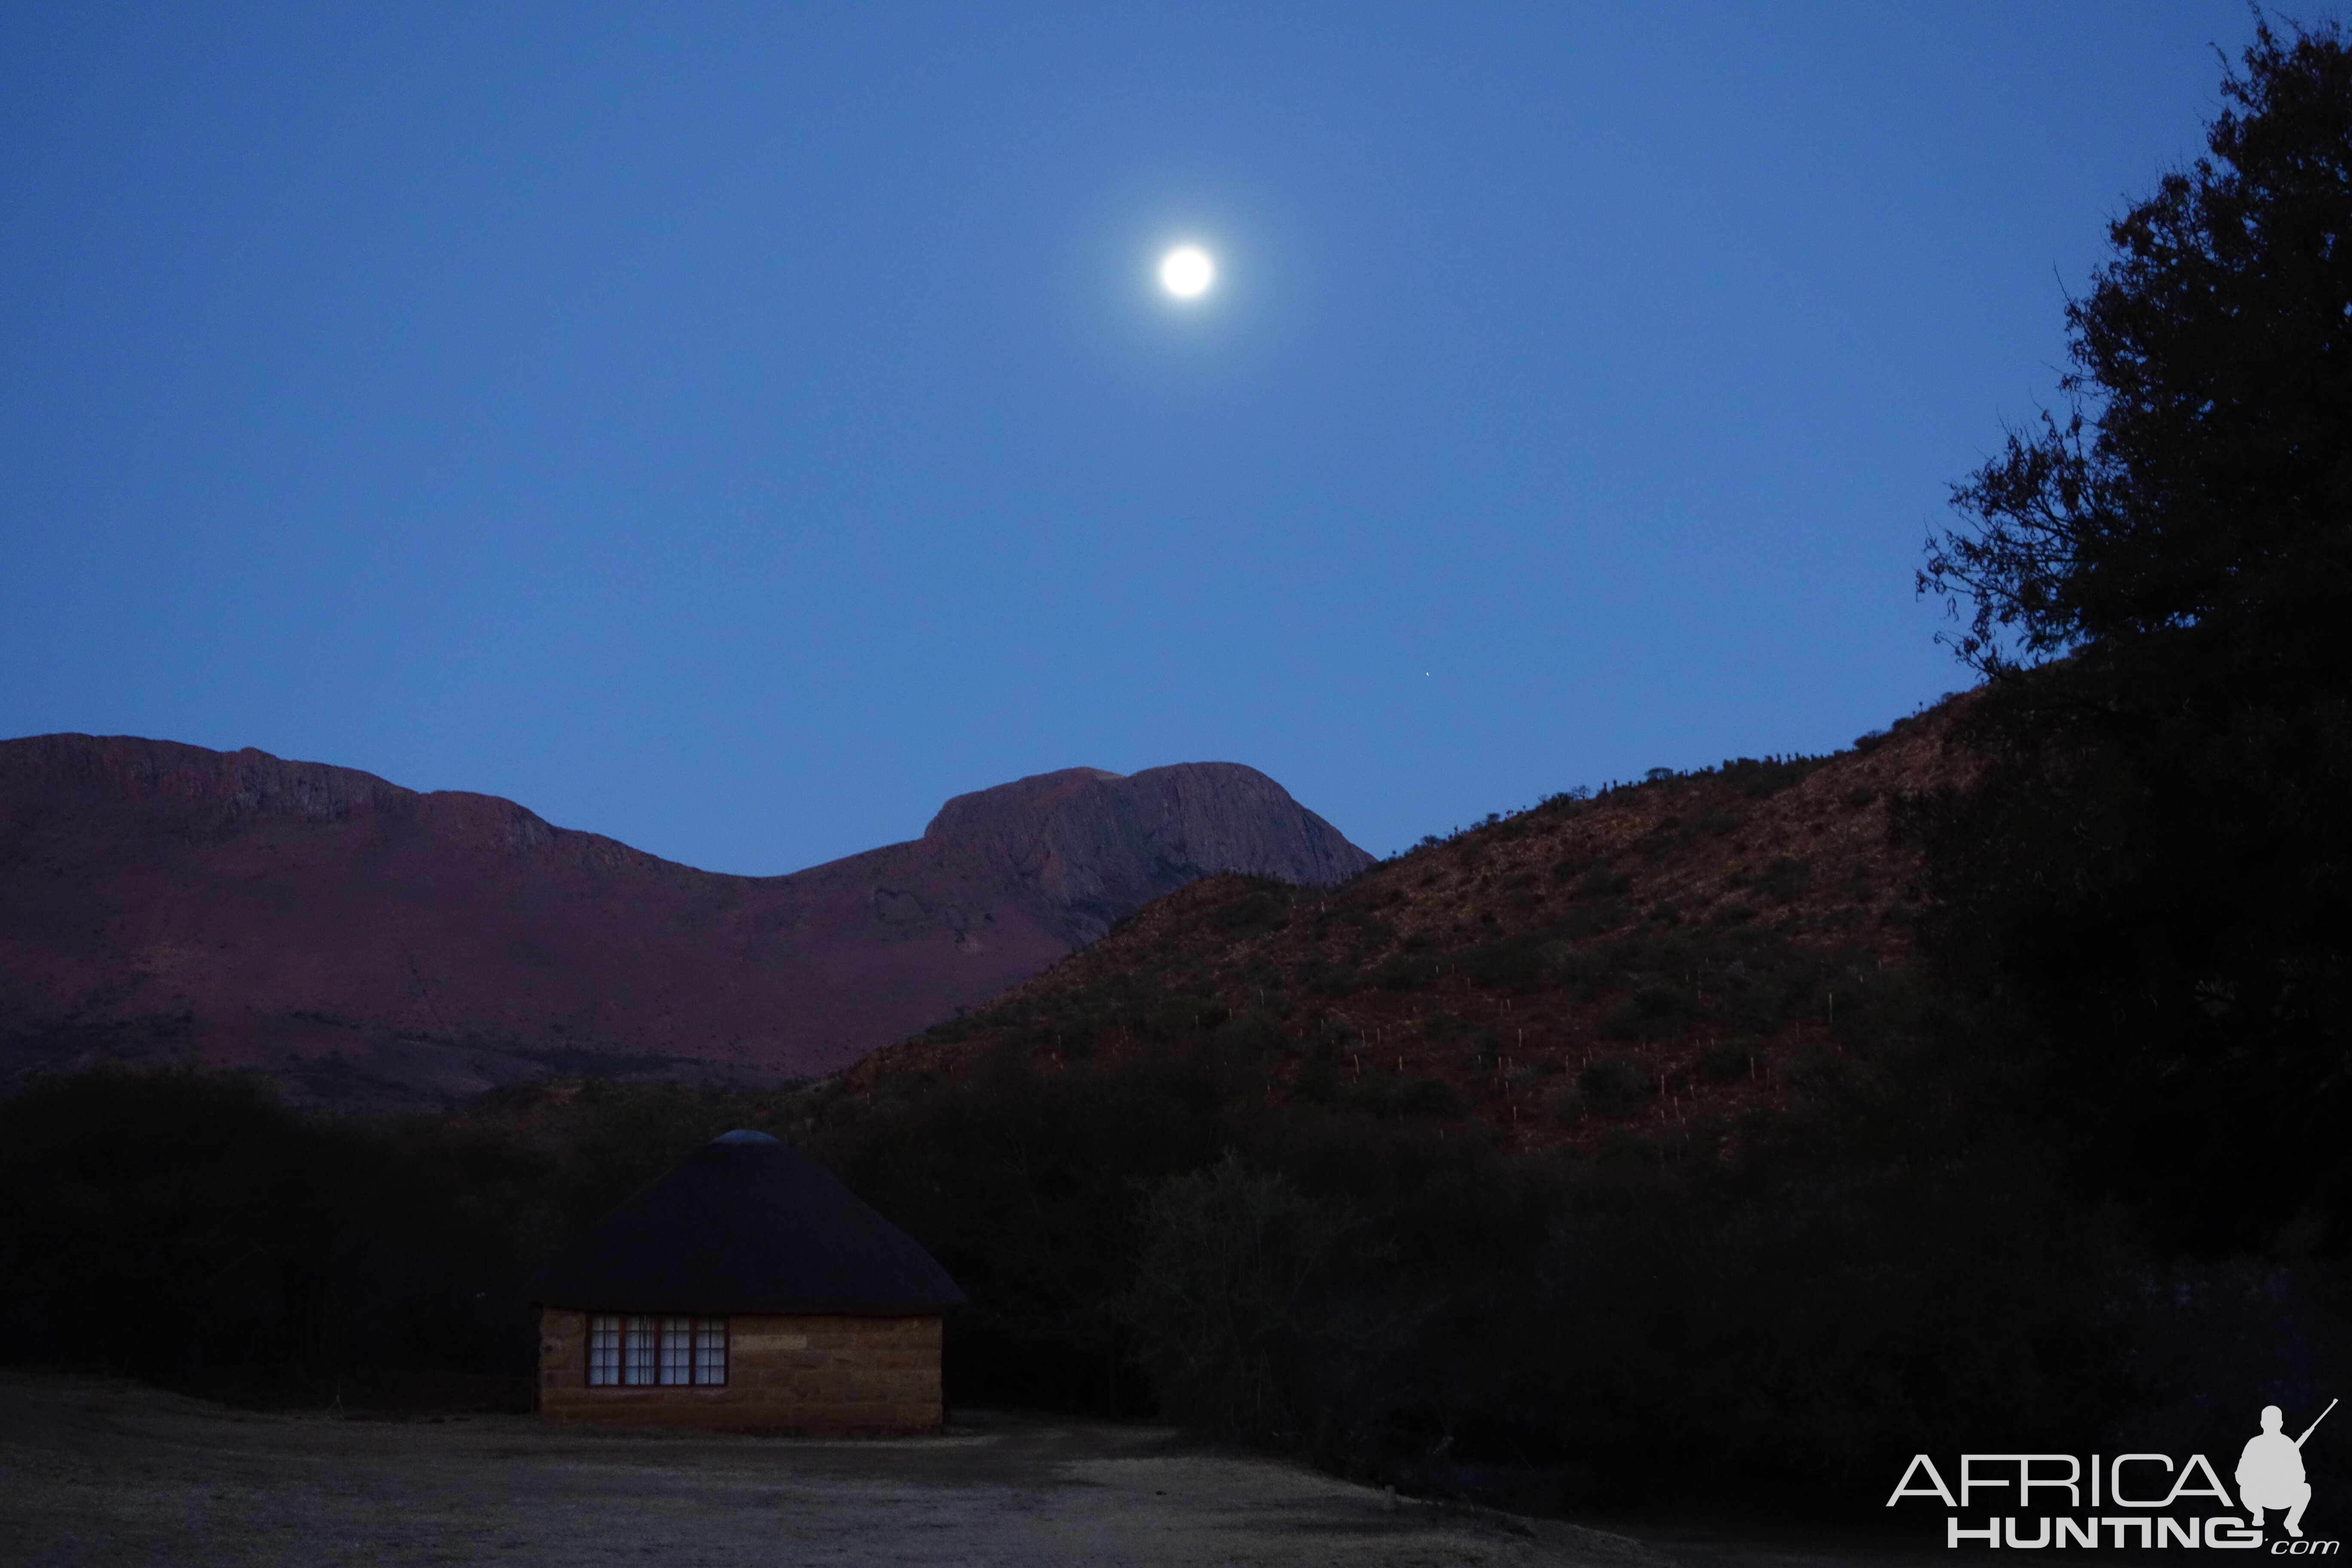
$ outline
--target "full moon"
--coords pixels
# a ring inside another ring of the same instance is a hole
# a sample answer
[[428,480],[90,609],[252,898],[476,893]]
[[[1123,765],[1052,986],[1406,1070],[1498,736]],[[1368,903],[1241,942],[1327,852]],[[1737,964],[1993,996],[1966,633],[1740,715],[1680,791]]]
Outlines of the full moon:
[[1194,299],[1206,292],[1215,279],[1215,265],[1212,257],[1199,247],[1187,245],[1171,250],[1161,258],[1158,275],[1162,287],[1171,295],[1181,300]]

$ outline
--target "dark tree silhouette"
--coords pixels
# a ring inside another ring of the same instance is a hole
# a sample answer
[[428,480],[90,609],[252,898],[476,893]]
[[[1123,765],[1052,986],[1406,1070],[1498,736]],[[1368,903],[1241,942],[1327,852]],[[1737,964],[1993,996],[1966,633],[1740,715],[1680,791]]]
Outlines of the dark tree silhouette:
[[2352,524],[2352,58],[2334,26],[2282,40],[2265,25],[2222,90],[2228,107],[2210,128],[2210,153],[2109,227],[2115,256],[2067,310],[2072,371],[2062,382],[2072,416],[2010,436],[2003,454],[1955,490],[1966,525],[1931,537],[1921,589],[1973,606],[1958,650],[1985,674],[2002,673],[2017,660],[2189,629],[2340,662]]
[[1977,768],[1972,783],[1915,804],[1910,820],[1928,846],[1941,950],[1991,1007],[1991,1035],[2015,1049],[2097,1174],[2147,1198],[2206,1246],[2253,1246],[2297,1225],[2341,1233],[2352,1209],[2347,933],[2352,931],[2352,53],[2332,25],[2281,37],[2265,24],[2223,87],[2208,154],[2110,226],[2115,254],[2070,308],[2069,416],[2011,436],[2004,451],[1954,491],[1961,525],[1930,538],[1921,591],[1945,596],[1964,621],[1956,651],[1988,679],[1959,733]]

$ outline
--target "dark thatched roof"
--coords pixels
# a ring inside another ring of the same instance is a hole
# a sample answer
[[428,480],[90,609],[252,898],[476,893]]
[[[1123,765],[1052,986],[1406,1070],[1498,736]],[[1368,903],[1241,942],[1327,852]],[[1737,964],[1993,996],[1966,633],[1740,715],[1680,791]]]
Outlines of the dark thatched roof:
[[738,1131],[709,1142],[601,1219],[536,1272],[524,1289],[535,1303],[592,1310],[681,1313],[797,1312],[909,1315],[934,1313],[966,1298],[921,1246],[874,1211],[816,1162],[762,1133]]

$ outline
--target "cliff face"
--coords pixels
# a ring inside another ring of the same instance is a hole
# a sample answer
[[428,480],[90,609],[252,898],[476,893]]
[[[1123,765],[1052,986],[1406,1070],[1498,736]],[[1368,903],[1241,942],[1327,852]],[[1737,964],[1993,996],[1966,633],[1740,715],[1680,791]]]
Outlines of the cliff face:
[[1193,763],[1156,768],[1124,776],[1087,769],[1066,770],[950,799],[927,828],[922,842],[979,854],[995,875],[1034,892],[1054,910],[1073,945],[1093,940],[1124,914],[1203,875],[1234,870],[1312,885],[1343,880],[1374,863],[1320,817],[1298,806],[1276,781],[1252,769],[1230,763]]
[[765,1081],[822,1074],[1028,977],[1150,899],[1211,872],[1238,870],[1311,882],[1336,880],[1371,861],[1263,774],[1231,763],[1184,764],[1124,777],[1084,769],[1041,775],[951,800],[920,837],[783,877],[751,879],[696,871],[594,835],[553,827],[512,801],[457,792],[419,794],[353,770],[136,739],[57,735],[0,743],[0,1075],[76,1065],[174,1062],[263,1073],[299,1098],[391,1105],[449,1098],[548,1070],[639,1071]]

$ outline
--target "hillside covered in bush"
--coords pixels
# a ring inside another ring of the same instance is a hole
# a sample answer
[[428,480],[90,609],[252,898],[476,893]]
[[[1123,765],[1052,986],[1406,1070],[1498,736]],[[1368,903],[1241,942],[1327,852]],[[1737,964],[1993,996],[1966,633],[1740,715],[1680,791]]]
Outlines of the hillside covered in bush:
[[1612,1131],[1675,1143],[1717,1136],[1810,1075],[1903,996],[1914,952],[1917,859],[1889,837],[1889,814],[1900,798],[1948,766],[1936,715],[1908,720],[1835,757],[1730,761],[1718,768],[1552,799],[1421,847],[1334,889],[1299,889],[1261,879],[1219,879],[1150,906],[1098,942],[993,1004],[866,1059],[824,1089],[813,1114],[901,1100],[929,1084],[1017,1058],[1039,1072],[1154,1056],[1194,1035],[1216,1038],[1234,1059],[1258,1058],[1268,1101],[1319,1105],[1387,1119],[1483,1122],[1520,1147],[1586,1143]]

